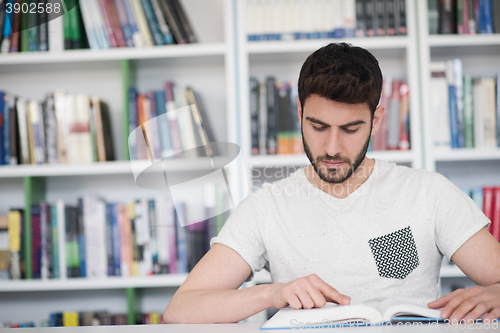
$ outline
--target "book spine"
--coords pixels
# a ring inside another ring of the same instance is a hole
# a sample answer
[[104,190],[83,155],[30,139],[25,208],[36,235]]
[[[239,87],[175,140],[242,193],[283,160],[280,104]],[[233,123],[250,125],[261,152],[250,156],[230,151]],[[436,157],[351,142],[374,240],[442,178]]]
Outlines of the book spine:
[[57,220],[58,219],[57,212],[57,205],[50,205],[50,225],[52,245],[52,276],[55,280],[61,278],[60,272],[59,253],[59,234],[58,229],[59,231]]
[[151,0],[151,4],[154,11],[155,17],[159,27],[161,33],[163,37],[164,44],[171,44],[174,42],[172,33],[171,33],[170,29],[167,24],[164,16],[160,6],[160,1],[158,0]]
[[41,248],[40,273],[41,279],[48,279],[49,275],[48,248],[49,230],[51,230],[47,228],[47,207],[46,203],[41,202],[39,206],[40,206],[40,230]]
[[465,148],[474,148],[474,131],[473,112],[474,114],[473,105],[472,80],[472,76],[466,73],[463,80],[464,84],[464,100],[463,98],[464,104],[464,144]]
[[5,130],[4,128],[7,128],[8,124],[9,123],[5,121],[5,104],[7,104],[6,98],[6,94],[2,91],[0,91],[0,165],[4,165],[4,149],[5,145],[4,142],[5,138],[4,134]]
[[267,121],[267,154],[277,154],[277,136],[279,116],[278,104],[276,100],[276,81],[274,77],[267,77],[266,80],[266,99]]
[[67,278],[67,264],[66,233],[66,222],[64,202],[61,200],[56,201],[57,225],[57,233],[58,255],[59,279],[63,280]]
[[497,241],[500,241],[500,187],[495,187],[493,190],[492,209],[491,230],[492,235],[494,236]]
[[83,199],[79,197],[78,202],[77,213],[78,247],[79,250],[78,253],[80,265],[80,272],[79,276],[85,278],[83,277],[87,277],[87,267],[86,246],[85,227],[84,222]]
[[149,29],[143,7],[142,8],[140,0],[130,0],[131,2],[133,12],[135,20],[137,24],[139,31],[142,36],[142,40],[144,41],[144,46],[150,46],[154,45],[150,30]]
[[160,5],[167,22],[167,23],[171,30],[175,40],[176,44],[184,44],[188,42],[182,30],[181,24],[175,12],[174,11],[170,0],[159,0]]
[[113,32],[116,38],[118,47],[127,47],[126,43],[125,38],[122,32],[122,28],[116,11],[115,5],[113,0],[107,0],[106,3],[109,14],[110,21],[112,26]]
[[177,239],[178,263],[177,268],[177,273],[188,273],[188,268],[187,245],[187,241],[186,226],[182,227],[179,222],[179,220],[185,220],[185,204],[181,203],[176,205],[176,217],[175,224]]
[[113,235],[113,226],[112,211],[113,207],[112,204],[105,204],[106,214],[106,246],[107,268],[107,276],[115,276],[114,265],[114,261],[113,250],[114,246],[113,241],[114,240]]
[[114,4],[116,11],[117,17],[123,33],[123,36],[125,40],[125,45],[128,47],[133,47],[134,43],[132,35],[132,31],[131,26],[128,19],[125,7],[124,0],[114,0]]
[[179,18],[180,23],[182,24],[182,28],[185,33],[186,39],[188,43],[196,43],[197,41],[194,31],[183,7],[180,1],[178,0],[168,0],[172,3],[176,13]]
[[483,101],[482,92],[483,88],[482,85],[483,79],[474,79],[473,84],[473,92],[474,126],[474,148],[484,148],[484,131],[483,108]]
[[158,111],[158,115],[157,117],[161,135],[162,143],[162,148],[161,157],[165,158],[172,155],[174,150],[173,149],[171,135],[171,131],[169,128],[168,118],[166,114],[166,102],[165,95],[163,91],[155,91],[155,100]]
[[392,80],[392,93],[390,102],[389,106],[388,123],[387,148],[390,150],[398,149],[400,134],[399,132],[400,128],[400,123],[399,119],[400,115],[400,106],[401,102],[400,91],[400,87],[402,82],[397,80]]
[[483,113],[484,141],[484,146],[488,147],[497,148],[496,118],[496,106],[495,98],[496,100],[495,91],[496,93],[495,80],[492,78],[482,78],[482,99]]
[[492,14],[492,9],[491,0],[479,0],[479,8],[481,20],[480,18],[480,33],[483,34],[489,34],[493,33],[493,24],[492,17],[491,12]]
[[375,1],[377,0],[364,0],[364,9],[363,9],[366,28],[366,35],[369,36],[374,36],[375,34],[374,22],[375,8]]
[[463,76],[462,63],[460,59],[452,59],[453,73],[453,77],[454,81],[453,84],[455,88],[455,98],[457,119],[458,141],[458,148],[462,148],[465,146],[464,139],[464,120],[463,87]]
[[90,1],[86,0],[80,0],[79,4],[83,21],[90,48],[93,50],[97,50],[101,48],[100,42],[98,38],[96,30],[97,26],[94,20],[94,14],[91,7]]
[[171,133],[172,145],[174,149],[174,155],[183,151],[182,144],[181,134],[179,128],[177,113],[176,109],[173,88],[174,90],[174,84],[171,82],[166,82],[165,86],[166,108],[168,121],[170,126]]
[[55,111],[54,96],[51,94],[46,97],[43,109],[42,108],[43,113],[45,133],[45,145],[46,149],[45,152],[46,154],[45,159],[49,164],[58,163],[57,148],[57,125]]
[[107,0],[98,0],[98,1],[104,22],[105,31],[106,31],[111,47],[115,48],[118,47],[118,43],[117,39],[113,30],[113,26],[111,20],[111,18],[107,4]]
[[101,48],[106,49],[111,47],[110,38],[109,40],[108,34],[105,23],[104,14],[100,6],[99,0],[86,0],[89,6],[90,12],[95,15],[92,15],[93,21],[95,25],[95,29],[98,42]]
[[[498,73],[496,79],[496,126],[497,142],[497,146],[500,147],[500,73]],[[499,12],[500,10],[500,3],[499,5]]]
[[173,203],[170,199],[166,203],[166,207],[167,227],[169,235],[168,234],[169,240],[169,251],[170,257],[169,259],[168,270],[170,274],[178,273],[177,256],[177,252],[176,229],[176,214]]
[[357,0],[355,1],[356,7],[356,35],[357,37],[361,37],[366,36],[367,31],[366,30],[365,10],[364,5],[364,0]]
[[[484,187],[483,190],[483,212],[487,218],[491,221],[493,220],[493,206],[494,202],[493,200],[494,192],[494,188],[492,187]],[[493,224],[490,224],[488,230],[491,234],[493,231]]]
[[120,250],[121,246],[120,241],[120,235],[118,221],[118,217],[117,204],[113,203],[111,211],[112,224],[113,252],[113,267],[114,273],[113,275],[117,276],[121,276],[121,255]]
[[403,83],[400,87],[401,104],[400,105],[400,126],[399,149],[401,150],[410,150],[409,123],[409,88],[407,83]]
[[251,144],[252,154],[255,155],[259,154],[259,108],[258,110],[259,104],[259,84],[256,78],[250,78],[250,98],[249,96],[250,104],[250,110],[251,132]]
[[32,205],[31,210],[31,228],[32,236],[31,240],[32,244],[32,275],[33,279],[41,279],[41,258],[42,246],[40,212],[40,205]]
[[133,43],[135,47],[142,47],[145,43],[138,29],[138,28],[133,12],[132,6],[130,2],[130,0],[123,0],[124,7],[127,17],[130,26]]
[[456,0],[439,0],[439,34],[455,34],[457,29],[456,18],[455,11],[456,13]]

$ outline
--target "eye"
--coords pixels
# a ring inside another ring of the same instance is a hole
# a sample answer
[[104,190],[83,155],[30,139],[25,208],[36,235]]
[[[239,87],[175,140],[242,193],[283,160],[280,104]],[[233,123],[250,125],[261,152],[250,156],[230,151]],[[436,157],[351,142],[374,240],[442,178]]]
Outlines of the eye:
[[317,127],[313,125],[313,129],[316,131],[320,132],[325,130],[327,128],[326,126],[318,127]]
[[358,129],[359,128],[354,129],[350,130],[352,129],[343,128],[343,130],[347,133],[351,134],[356,132]]

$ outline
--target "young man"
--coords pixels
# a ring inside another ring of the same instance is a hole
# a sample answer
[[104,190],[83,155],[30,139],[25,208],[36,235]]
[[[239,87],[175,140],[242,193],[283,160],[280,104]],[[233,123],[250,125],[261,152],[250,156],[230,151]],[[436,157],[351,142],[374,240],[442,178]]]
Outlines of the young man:
[[[321,307],[326,303],[375,302],[390,298],[409,300],[434,308],[443,308],[441,317],[451,319],[475,319],[485,314],[484,319],[500,318],[500,244],[487,232],[489,221],[471,199],[440,174],[416,170],[365,157],[370,136],[376,133],[384,113],[383,106],[377,107],[382,87],[382,75],[376,59],[364,49],[341,43],[327,45],[310,55],[303,65],[298,82],[298,112],[301,122],[304,147],[311,164],[283,180],[263,186],[237,207],[213,242],[212,248],[192,271],[166,308],[164,318],[167,323],[207,323],[236,322],[270,307],[282,308],[289,305],[295,309]],[[480,286],[458,291],[437,299],[439,273],[443,254],[452,259],[464,273]],[[269,269],[274,283],[238,290],[241,284],[263,268]]]

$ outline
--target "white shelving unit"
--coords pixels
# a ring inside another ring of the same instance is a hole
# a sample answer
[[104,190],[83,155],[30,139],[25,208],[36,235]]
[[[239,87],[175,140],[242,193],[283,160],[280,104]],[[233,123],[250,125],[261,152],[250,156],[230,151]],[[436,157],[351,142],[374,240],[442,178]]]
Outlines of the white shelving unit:
[[[181,0],[199,39],[199,43],[186,45],[172,45],[144,48],[126,48],[102,50],[67,50],[59,53],[39,52],[0,55],[0,89],[28,99],[43,100],[47,92],[62,88],[71,93],[85,93],[99,96],[108,103],[110,111],[114,146],[117,161],[106,163],[0,166],[0,214],[6,214],[9,208],[24,206],[24,196],[23,177],[43,177],[45,181],[45,200],[53,205],[60,198],[69,204],[76,203],[77,198],[87,193],[96,194],[109,201],[124,202],[141,198],[153,198],[159,194],[169,195],[163,190],[150,190],[141,188],[135,184],[130,161],[124,161],[124,146],[128,133],[123,133],[124,123],[124,106],[122,60],[128,60],[130,65],[130,84],[140,92],[163,89],[166,81],[170,80],[181,86],[190,86],[201,95],[217,141],[237,143],[237,127],[235,67],[232,0]],[[186,278],[186,273],[143,277],[111,277],[99,280],[85,279],[9,281],[0,281],[0,298],[8,300],[9,307],[0,307],[0,322],[11,321],[33,321],[38,324],[52,312],[71,310],[78,311],[107,310],[114,313],[127,312],[126,288],[137,288],[138,298],[138,308],[144,312],[162,312],[173,294]],[[165,171],[172,173],[196,173],[206,168],[208,158],[192,159],[175,159],[167,161]],[[203,193],[193,193],[186,191],[184,200],[187,204],[189,215],[204,214]],[[239,184],[239,174],[229,171],[228,176],[232,184]],[[133,162],[145,167],[149,165],[148,161]]]

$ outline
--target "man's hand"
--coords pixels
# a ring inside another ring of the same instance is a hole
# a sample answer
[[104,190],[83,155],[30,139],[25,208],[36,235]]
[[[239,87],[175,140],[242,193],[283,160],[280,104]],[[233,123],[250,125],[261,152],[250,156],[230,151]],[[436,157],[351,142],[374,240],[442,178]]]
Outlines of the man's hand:
[[471,320],[475,320],[486,314],[482,319],[491,321],[500,317],[500,282],[489,286],[476,286],[465,289],[459,289],[428,304],[429,308],[443,308],[440,315],[444,319],[449,319],[452,323],[454,320],[459,321],[463,319],[467,322]]
[[300,278],[287,283],[274,283],[270,297],[271,302],[273,307],[282,308],[289,305],[294,309],[298,309],[302,308],[307,309],[324,306],[328,302],[334,302],[344,305],[348,305],[350,302],[350,297],[339,293],[338,291],[325,282],[315,274],[313,274]]

